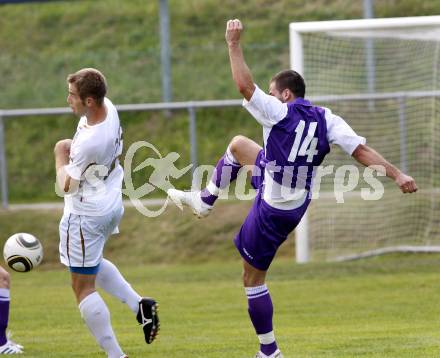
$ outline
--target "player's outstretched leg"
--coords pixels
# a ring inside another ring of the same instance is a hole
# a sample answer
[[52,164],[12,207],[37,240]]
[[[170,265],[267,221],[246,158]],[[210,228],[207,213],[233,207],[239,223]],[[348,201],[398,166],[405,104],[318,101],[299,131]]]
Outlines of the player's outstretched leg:
[[183,204],[191,207],[195,215],[201,218],[209,215],[215,202],[218,198],[220,191],[226,188],[237,178],[239,171],[243,165],[254,165],[258,154],[262,148],[256,143],[250,139],[241,135],[233,138],[224,154],[217,163],[214,173],[207,187],[200,192],[196,191],[184,191],[173,189],[169,189],[167,193],[172,200],[179,206]]
[[10,282],[9,273],[0,266],[0,355],[13,354],[19,354],[23,353],[23,346],[20,345],[14,342],[7,336],[6,331],[8,324],[10,301]]
[[100,264],[99,269],[96,279],[96,284],[107,292],[126,304],[136,315],[136,319],[142,326],[146,343],[151,344],[158,333],[160,324],[157,309],[157,302],[150,298],[142,298],[125,279],[115,265],[107,259],[103,259]]
[[273,317],[273,307],[268,288],[264,282],[265,280],[266,271],[262,271],[255,268],[245,261],[244,262],[244,272],[243,279],[248,300],[248,312],[260,343],[260,351],[256,354],[255,358],[281,358],[283,357],[277,346],[273,329],[273,325],[272,321]]

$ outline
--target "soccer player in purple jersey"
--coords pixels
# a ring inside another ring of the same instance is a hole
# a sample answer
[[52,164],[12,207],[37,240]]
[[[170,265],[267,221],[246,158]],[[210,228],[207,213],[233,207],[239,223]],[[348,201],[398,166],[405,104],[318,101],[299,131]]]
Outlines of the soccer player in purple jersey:
[[8,272],[0,266],[0,355],[23,354],[23,346],[20,345],[10,340],[6,333],[6,328],[7,330],[9,316],[10,294],[10,277]]
[[333,114],[329,109],[315,106],[305,99],[305,83],[300,74],[291,70],[281,71],[270,80],[269,96],[254,84],[251,73],[245,62],[240,43],[240,38],[243,28],[239,19],[227,21],[226,36],[233,79],[244,98],[244,106],[263,128],[264,148],[245,136],[235,136],[227,148],[226,153],[219,161],[209,184],[202,192],[186,192],[172,189],[167,192],[173,201],[190,206],[200,218],[209,214],[221,190],[225,188],[236,178],[241,167],[247,165],[254,165],[251,184],[258,191],[255,201],[234,242],[243,259],[243,281],[248,301],[248,311],[260,343],[260,349],[255,358],[281,358],[282,354],[277,346],[272,324],[273,306],[265,280],[267,271],[279,246],[286,240],[288,234],[298,225],[310,202],[310,190],[315,168],[321,164],[325,156],[330,150],[330,144],[335,143],[364,166],[381,166],[387,176],[394,180],[404,194],[417,191],[417,187],[413,178],[405,174],[384,159],[379,153],[367,146],[365,138],[358,136],[342,118]]

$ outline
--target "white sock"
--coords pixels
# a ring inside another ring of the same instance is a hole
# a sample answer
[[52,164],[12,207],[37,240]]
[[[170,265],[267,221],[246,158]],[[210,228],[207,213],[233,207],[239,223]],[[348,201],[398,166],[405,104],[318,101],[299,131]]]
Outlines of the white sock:
[[107,260],[103,259],[100,264],[99,272],[96,277],[96,284],[110,294],[117,298],[122,302],[127,304],[134,313],[137,314],[139,307],[139,303],[141,296],[134,291],[130,284],[126,281],[120,272],[114,264]]
[[10,290],[6,288],[0,288],[0,300],[5,301],[10,301]]
[[114,334],[111,324],[109,311],[105,303],[98,293],[94,292],[86,297],[80,302],[79,307],[82,316],[86,324],[100,346],[107,354],[109,358],[120,358],[124,354],[121,349]]
[[236,159],[232,153],[232,152],[229,146],[228,146],[226,151],[224,160],[226,164],[228,164],[237,166],[241,166],[240,162]]

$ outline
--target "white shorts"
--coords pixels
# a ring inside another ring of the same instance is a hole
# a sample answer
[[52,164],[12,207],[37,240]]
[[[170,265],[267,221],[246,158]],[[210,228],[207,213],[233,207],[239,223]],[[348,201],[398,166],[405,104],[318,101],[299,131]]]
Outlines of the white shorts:
[[104,216],[88,216],[72,214],[64,214],[60,222],[59,228],[60,236],[60,243],[59,247],[61,264],[71,267],[94,267],[100,264],[102,260],[104,246],[109,236],[114,233],[118,233],[118,226],[125,209],[121,206]]

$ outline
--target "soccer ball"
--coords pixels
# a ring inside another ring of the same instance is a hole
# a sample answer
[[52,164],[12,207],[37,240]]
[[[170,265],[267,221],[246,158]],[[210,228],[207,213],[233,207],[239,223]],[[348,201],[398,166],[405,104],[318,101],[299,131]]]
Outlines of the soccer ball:
[[17,233],[8,238],[4,246],[3,252],[4,260],[10,268],[18,272],[28,272],[40,264],[43,258],[43,248],[39,240],[31,234],[25,233]]

